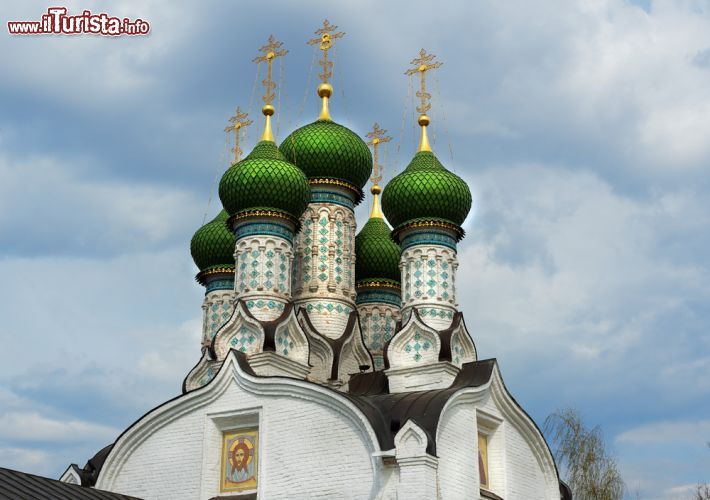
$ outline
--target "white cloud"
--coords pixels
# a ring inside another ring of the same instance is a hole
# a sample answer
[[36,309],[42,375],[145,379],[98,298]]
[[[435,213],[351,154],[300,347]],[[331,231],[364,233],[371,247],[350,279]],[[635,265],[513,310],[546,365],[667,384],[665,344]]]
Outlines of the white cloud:
[[62,420],[45,417],[35,412],[8,412],[0,416],[0,439],[6,440],[27,441],[48,443],[65,442],[100,441],[111,442],[117,437],[120,431],[111,427],[74,419]]
[[627,430],[616,436],[616,443],[645,444],[676,444],[680,443],[684,444],[695,445],[699,448],[705,447],[707,442],[710,442],[710,419],[705,420],[679,421],[669,421],[655,422]]
[[43,469],[51,458],[51,454],[42,450],[22,448],[12,447],[0,447],[0,462],[3,466],[23,471]]
[[[164,61],[164,57],[181,41],[181,35],[194,20],[171,2],[163,0],[155,0],[149,3],[130,0],[98,9],[94,6],[94,13],[104,12],[112,16],[144,19],[152,24],[154,32],[147,36],[113,38],[94,36],[74,36],[4,37],[1,43],[4,47],[0,52],[0,63],[5,69],[5,85],[32,92],[38,97],[48,98],[52,96],[75,109],[90,111],[108,107],[115,107],[131,102],[148,90],[157,91],[161,85],[160,75],[154,70]],[[42,2],[25,2],[6,6],[4,20],[30,21],[38,20],[46,12],[47,4]],[[69,15],[76,15],[89,7],[86,2],[70,0],[61,5],[67,7]],[[34,64],[26,64],[26,60],[32,60]]]
[[[50,149],[32,157],[37,123],[60,132],[67,118],[42,111],[46,95],[61,110],[75,110],[73,130],[82,130],[82,112],[99,122],[145,130],[143,145],[115,138],[125,148],[148,148],[169,166],[188,157],[198,170],[203,158],[217,157],[204,143],[203,127],[217,123],[216,112],[205,119],[204,100],[221,91],[231,100],[219,119],[249,97],[253,51],[264,37],[250,20],[271,15],[274,34],[292,50],[286,63],[291,110],[299,107],[311,52],[301,43],[321,21],[323,11],[349,35],[337,47],[335,118],[360,130],[376,120],[395,137],[385,176],[407,163],[414,147],[410,116],[402,126],[402,102],[407,96],[407,79],[400,73],[422,45],[446,63],[429,81],[434,94],[432,131],[441,160],[467,178],[475,190],[475,212],[460,248],[459,300],[482,356],[498,356],[516,396],[547,413],[560,401],[593,409],[594,423],[618,427],[617,407],[629,421],[654,419],[659,409],[688,423],[687,405],[708,400],[707,305],[710,301],[707,251],[710,222],[706,176],[710,162],[710,70],[706,65],[710,29],[706,6],[696,2],[654,2],[649,12],[621,0],[475,3],[460,0],[421,15],[421,4],[397,2],[326,3],[304,10],[300,4],[243,2],[237,7],[221,2],[206,9],[165,1],[112,5],[110,13],[149,19],[154,31],[147,39],[109,40],[94,38],[0,39],[5,95],[37,104],[32,122],[3,124],[2,134],[16,152],[0,156],[0,232],[4,254],[19,255],[42,248],[38,257],[0,259],[3,362],[0,375],[9,388],[0,399],[15,414],[50,415],[104,410],[107,421],[119,413],[126,423],[178,391],[182,377],[199,357],[200,288],[194,282],[186,244],[204,213],[203,194],[157,183],[126,182],[125,171],[109,172],[116,152],[94,143],[68,154]],[[688,461],[679,455],[660,465],[625,455],[625,467],[646,480],[660,467],[673,471],[661,480],[643,482],[645,498],[690,482]],[[34,18],[47,6],[25,2],[6,9],[7,18]],[[6,446],[17,460],[67,462],[66,458]],[[219,72],[200,75],[194,63],[212,57]],[[308,89],[309,105],[298,121],[317,114],[313,89]],[[159,162],[119,167],[153,169],[148,176],[155,179]],[[447,142],[452,141],[456,162],[448,160]],[[634,444],[625,438],[615,443],[624,450]],[[81,10],[83,3],[70,0],[69,10]],[[98,403],[85,408],[86,393]],[[105,445],[99,432],[95,448]],[[132,116],[127,126],[121,112]]]
[[90,179],[87,166],[82,162],[73,165],[63,164],[47,156],[13,159],[0,154],[0,238],[4,248],[22,252],[63,253],[67,251],[81,253],[121,253],[138,249],[154,248],[200,225],[205,204],[198,202],[196,196],[188,191],[166,185],[121,182],[114,179]]
[[[691,192],[678,192],[644,200],[635,200],[616,193],[610,185],[591,172],[578,172],[534,165],[520,165],[514,167],[498,166],[473,177],[471,183],[475,188],[479,213],[467,223],[468,236],[461,248],[459,275],[461,306],[481,339],[503,349],[546,351],[593,361],[602,355],[619,358],[647,343],[659,317],[667,316],[698,296],[710,297],[710,288],[702,278],[706,273],[703,262],[669,261],[657,251],[671,229],[658,222],[673,213],[675,204],[667,201],[682,199],[681,204],[706,203]],[[698,214],[705,225],[707,216]],[[685,223],[692,228],[698,221]]]

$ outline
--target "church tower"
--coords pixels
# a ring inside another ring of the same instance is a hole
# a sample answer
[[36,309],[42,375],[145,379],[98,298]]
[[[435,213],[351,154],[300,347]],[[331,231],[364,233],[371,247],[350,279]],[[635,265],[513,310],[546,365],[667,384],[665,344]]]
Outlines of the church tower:
[[[203,322],[201,343],[203,347],[208,346],[211,342],[219,328],[227,321],[233,312],[235,267],[234,254],[235,237],[233,233],[227,227],[228,214],[223,210],[211,221],[200,228],[194,235],[190,244],[191,255],[200,272],[196,275],[196,280],[206,288],[205,298],[203,302]],[[233,163],[237,163],[241,154],[240,142],[241,134],[245,128],[252,124],[247,114],[237,107],[235,114],[229,119],[230,123],[225,129],[226,134],[234,133]]]
[[[75,483],[76,497],[100,490],[121,493],[121,498],[228,499],[315,498],[569,500],[541,431],[507,391],[496,359],[479,359],[456,302],[457,243],[463,235],[462,224],[471,207],[471,195],[464,181],[444,168],[431,150],[427,136],[429,102],[425,74],[441,65],[422,50],[408,74],[420,76],[420,145],[410,164],[382,190],[378,148],[390,140],[377,124],[367,137],[374,153],[358,135],[332,120],[328,108],[331,95],[329,49],[342,34],[326,21],[313,42],[322,50],[321,114],[318,120],[295,131],[277,148],[271,128],[276,85],[272,78],[272,62],[287,53],[272,36],[253,62],[266,64],[263,135],[251,152],[241,160],[237,131],[249,122],[238,112],[227,132],[237,132],[234,161],[220,181],[219,194],[224,210],[195,233],[190,248],[199,272],[196,278],[205,288],[201,357],[183,380],[182,394],[150,410],[87,462],[83,470],[72,464],[62,478]],[[371,215],[356,237],[353,210],[369,177],[373,183]]]
[[383,211],[394,227],[393,235],[401,247],[400,267],[402,279],[402,327],[384,349],[390,390],[394,392],[442,388],[451,384],[464,364],[476,360],[476,350],[458,308],[456,299],[457,243],[465,234],[461,226],[471,208],[472,198],[467,184],[459,177],[445,168],[431,150],[426,131],[431,119],[425,114],[431,107],[426,89],[425,77],[427,72],[442,65],[422,49],[418,57],[411,62],[415,67],[407,71],[408,75],[418,74],[420,78],[420,89],[417,95],[421,100],[418,110],[421,135],[418,151],[405,170],[390,181],[383,191]]
[[296,254],[293,276],[293,294],[296,305],[305,310],[312,325],[320,334],[332,339],[340,338],[346,329],[352,312],[356,310],[355,299],[355,237],[356,227],[354,207],[363,200],[363,188],[372,170],[372,157],[366,144],[357,134],[332,120],[328,104],[334,88],[328,81],[332,75],[333,62],[328,59],[329,52],[335,40],[345,35],[327,21],[316,31],[317,37],[309,41],[309,45],[318,45],[323,54],[320,64],[323,69],[317,95],[321,98],[321,111],[317,120],[296,130],[282,142],[280,149],[285,158],[304,172],[310,185],[310,203],[300,220],[301,230],[296,239]]
[[275,144],[271,124],[271,118],[275,111],[272,103],[275,97],[275,84],[272,80],[272,61],[288,52],[271,36],[268,43],[259,50],[263,53],[254,62],[267,62],[267,74],[262,112],[265,118],[264,130],[261,139],[248,156],[231,167],[222,177],[219,188],[219,196],[229,216],[227,223],[235,235],[235,285],[236,299],[244,301],[251,315],[261,321],[270,321],[279,317],[291,299],[291,267],[293,260],[293,242],[299,218],[307,206],[310,191],[306,177],[300,170],[286,160]]
[[383,192],[383,211],[394,227],[394,235],[402,250],[400,264],[403,285],[402,298],[402,315],[405,323],[415,309],[426,324],[435,329],[444,329],[450,326],[457,311],[456,291],[457,243],[465,234],[461,226],[471,208],[472,198],[467,184],[459,177],[445,168],[431,150],[426,131],[431,119],[425,114],[431,107],[425,84],[426,72],[439,67],[441,63],[433,62],[434,56],[428,54],[422,49],[419,57],[412,61],[415,67],[405,74],[419,74],[421,85],[417,95],[421,100],[418,122],[421,128],[421,137],[418,151],[405,170],[390,181]]
[[373,173],[371,179],[373,183],[371,190],[373,196],[371,213],[369,219],[355,239],[357,304],[363,336],[366,345],[372,355],[376,371],[384,367],[383,352],[384,344],[391,339],[400,316],[401,295],[399,261],[400,257],[400,249],[391,236],[391,229],[387,224],[381,211],[379,198],[381,191],[379,183],[382,179],[382,172],[378,156],[378,149],[381,144],[389,142],[391,138],[376,124],[367,136],[373,149]]
[[190,247],[192,258],[200,270],[195,279],[205,287],[205,296],[202,307],[203,313],[202,339],[200,344],[207,346],[223,323],[231,316],[233,310],[234,288],[234,274],[235,270],[233,253],[235,237],[226,226],[228,215],[223,209],[214,219],[201,227],[194,235],[191,241]]

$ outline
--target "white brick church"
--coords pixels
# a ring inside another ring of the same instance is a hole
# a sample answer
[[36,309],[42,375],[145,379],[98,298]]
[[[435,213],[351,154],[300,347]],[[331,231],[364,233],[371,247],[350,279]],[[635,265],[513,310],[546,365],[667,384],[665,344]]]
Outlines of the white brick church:
[[[438,161],[427,139],[429,99],[425,74],[441,65],[422,50],[409,73],[420,78],[420,143],[408,166],[383,187],[377,147],[390,140],[378,126],[364,138],[332,120],[329,107],[331,95],[329,49],[342,34],[326,21],[313,42],[322,50],[319,96],[322,106],[317,120],[294,131],[277,146],[271,128],[275,84],[271,78],[271,62],[287,52],[271,37],[256,60],[267,65],[261,139],[244,159],[235,145],[235,161],[220,180],[219,194],[223,210],[192,237],[191,251],[199,272],[196,279],[205,289],[201,355],[183,382],[182,394],[145,414],[81,468],[70,465],[61,481],[142,499],[491,499],[558,500],[572,497],[560,480],[554,459],[538,426],[508,392],[495,359],[479,359],[472,336],[457,305],[457,248],[472,201],[468,185]],[[372,181],[371,215],[358,234],[354,208],[363,201],[368,178]],[[238,112],[230,128],[237,133],[248,123]]]

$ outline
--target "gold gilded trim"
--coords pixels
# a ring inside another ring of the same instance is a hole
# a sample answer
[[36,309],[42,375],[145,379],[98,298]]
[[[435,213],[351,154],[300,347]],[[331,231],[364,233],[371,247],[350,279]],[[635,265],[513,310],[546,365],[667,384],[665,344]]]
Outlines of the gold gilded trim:
[[331,185],[335,185],[347,188],[356,192],[359,193],[360,189],[355,185],[339,179],[327,178],[313,178],[308,180],[309,184],[314,185],[322,185],[326,184]]

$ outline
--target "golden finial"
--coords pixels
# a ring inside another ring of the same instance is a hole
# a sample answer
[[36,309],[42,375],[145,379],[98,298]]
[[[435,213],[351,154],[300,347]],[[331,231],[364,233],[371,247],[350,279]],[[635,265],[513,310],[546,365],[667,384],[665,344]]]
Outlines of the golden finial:
[[275,97],[275,92],[276,84],[273,80],[273,59],[284,56],[289,52],[285,49],[281,49],[283,43],[278,41],[270,34],[267,44],[258,49],[262,54],[253,59],[253,62],[258,64],[262,62],[267,62],[267,76],[262,82],[265,92],[262,98],[264,102],[264,106],[262,108],[262,112],[266,118],[265,123],[264,131],[261,138],[262,141],[269,141],[273,142],[274,138],[271,127],[271,117],[274,113],[275,109],[272,104]]
[[248,113],[244,112],[238,106],[235,112],[236,114],[229,118],[230,124],[224,129],[227,134],[234,132],[235,136],[235,144],[231,151],[233,152],[234,156],[233,163],[237,163],[241,155],[242,151],[240,147],[240,135],[241,129],[253,124],[252,120],[248,120]]
[[426,90],[426,72],[437,68],[441,66],[441,62],[434,62],[435,55],[426,53],[425,49],[421,49],[418,58],[413,59],[410,63],[415,67],[406,70],[405,74],[409,76],[419,73],[420,79],[420,90],[415,94],[420,100],[420,105],[416,108],[420,115],[418,119],[418,123],[422,128],[422,133],[419,146],[418,151],[432,151],[429,143],[426,129],[430,122],[429,116],[425,113],[431,108],[430,100],[431,96]]
[[323,53],[321,61],[318,62],[324,71],[318,75],[322,82],[318,87],[318,95],[322,100],[322,108],[318,119],[327,120],[331,120],[328,104],[333,90],[332,86],[328,81],[332,76],[333,62],[328,59],[328,51],[333,47],[333,40],[341,38],[345,35],[344,31],[335,33],[337,26],[331,25],[327,19],[325,19],[322,27],[314,32],[318,36],[308,41],[307,44],[312,45],[319,44],[319,48]]
[[379,163],[378,158],[378,145],[389,142],[392,138],[385,135],[387,131],[382,129],[375,123],[372,131],[365,136],[371,140],[367,143],[373,147],[373,170],[370,179],[373,184],[371,191],[373,195],[373,203],[371,211],[370,218],[382,218],[382,214],[380,206],[379,197],[381,190],[379,183],[382,179],[382,167]]

